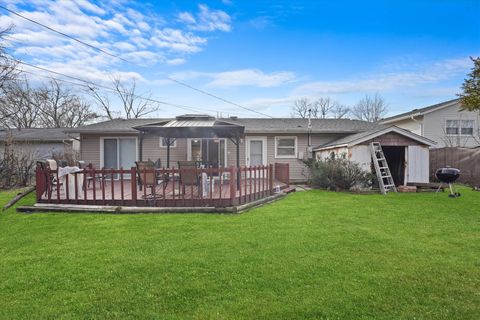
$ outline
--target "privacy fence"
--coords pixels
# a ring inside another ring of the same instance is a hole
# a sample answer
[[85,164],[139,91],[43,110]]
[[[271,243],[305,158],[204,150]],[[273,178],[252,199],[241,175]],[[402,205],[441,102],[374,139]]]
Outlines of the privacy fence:
[[460,169],[461,173],[459,181],[466,184],[478,186],[480,185],[480,148],[470,149],[471,148],[449,147],[433,149],[430,150],[430,161],[431,181],[436,181],[435,174],[435,170],[442,167],[449,166]]

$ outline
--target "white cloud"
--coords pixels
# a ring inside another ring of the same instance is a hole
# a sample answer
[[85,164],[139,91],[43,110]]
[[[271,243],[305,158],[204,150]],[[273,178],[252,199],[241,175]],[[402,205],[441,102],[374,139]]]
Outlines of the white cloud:
[[231,18],[225,11],[219,10],[211,10],[208,6],[204,4],[199,4],[199,11],[196,15],[196,17],[192,14],[188,12],[182,12],[178,15],[178,19],[182,22],[188,25],[191,30],[204,31],[209,31],[209,32],[218,30],[220,31],[227,32],[231,31]]
[[158,30],[155,34],[151,39],[152,43],[161,48],[166,48],[175,51],[183,52],[187,52],[191,53],[200,51],[201,49],[200,45],[204,45],[207,41],[205,38],[199,37],[189,32],[184,32],[177,29],[166,28],[162,30]]
[[471,63],[468,57],[449,59],[437,62],[429,65],[418,67],[417,70],[401,71],[371,74],[361,78],[347,80],[333,81],[317,81],[304,84],[296,88],[295,93],[304,95],[315,94],[334,94],[357,93],[389,91],[399,87],[414,87],[419,85],[439,82],[465,73],[471,67]]
[[181,58],[174,58],[176,59],[171,59],[166,61],[167,64],[170,65],[174,66],[183,64],[187,61],[185,59]]
[[187,80],[197,78],[207,78],[211,79],[207,82],[207,86],[216,87],[231,87],[250,86],[267,88],[270,87],[275,87],[294,81],[296,77],[294,73],[285,71],[266,73],[257,69],[244,69],[240,70],[236,70],[214,73],[205,72],[189,71],[177,73],[171,76],[177,79]]

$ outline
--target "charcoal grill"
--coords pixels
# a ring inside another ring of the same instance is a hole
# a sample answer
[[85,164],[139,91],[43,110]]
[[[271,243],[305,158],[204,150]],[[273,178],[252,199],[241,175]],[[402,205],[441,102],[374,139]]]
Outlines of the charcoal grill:
[[460,170],[456,168],[448,167],[443,167],[445,168],[440,168],[436,170],[435,175],[437,178],[441,183],[441,184],[437,192],[440,190],[443,185],[443,184],[447,184],[449,188],[450,192],[449,197],[459,197],[460,193],[456,191],[456,189],[454,183],[459,177],[460,175]]

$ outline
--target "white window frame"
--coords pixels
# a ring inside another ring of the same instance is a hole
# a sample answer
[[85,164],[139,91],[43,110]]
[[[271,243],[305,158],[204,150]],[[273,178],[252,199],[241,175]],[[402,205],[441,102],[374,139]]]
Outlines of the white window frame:
[[[298,140],[297,136],[276,136],[274,137],[275,143],[275,158],[279,158],[280,159],[285,158],[292,159],[297,158]],[[278,143],[279,139],[294,139],[294,154],[292,155],[278,155]]]
[[[107,139],[116,139],[117,141],[117,161],[119,161],[119,158],[120,148],[118,148],[119,144],[119,140],[124,139],[135,139],[135,146],[136,153],[135,158],[137,162],[139,159],[138,137],[132,136],[103,136],[105,137],[100,137],[100,168],[104,168],[104,140]],[[128,168],[124,168],[124,170],[130,169]]]
[[[449,119],[445,119],[444,127],[445,129],[445,134],[448,136],[461,136],[465,137],[474,136],[475,134],[475,128],[476,120],[474,119],[468,118],[464,119],[460,118],[459,119],[455,119],[447,118]],[[447,131],[447,122],[450,121],[458,121],[459,125],[458,126],[458,133],[456,134],[449,134]],[[462,134],[462,121],[473,121],[472,134]]]
[[[161,137],[160,135],[159,140],[159,144],[160,148],[166,149],[167,147],[167,145],[163,145],[163,139],[165,139],[165,137]],[[175,139],[173,143],[170,147],[171,148],[176,148],[177,144],[177,138],[173,138]],[[171,139],[173,139],[172,137]]]

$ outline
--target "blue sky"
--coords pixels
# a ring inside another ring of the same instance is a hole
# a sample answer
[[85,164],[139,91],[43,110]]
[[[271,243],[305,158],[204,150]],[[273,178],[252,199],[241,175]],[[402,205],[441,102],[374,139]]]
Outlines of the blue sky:
[[[172,77],[224,98],[273,116],[289,116],[292,103],[295,99],[329,97],[343,104],[352,105],[366,94],[380,93],[386,98],[392,114],[454,98],[471,64],[469,56],[480,56],[480,0],[366,1],[166,1],[136,2],[119,0],[97,1],[90,0],[62,1],[33,0],[29,1],[3,0],[9,8],[115,54],[133,62],[128,63],[97,52],[3,11],[0,17],[0,26],[15,24],[9,48],[16,57],[37,65],[106,85],[114,75],[126,81],[136,80],[140,93],[150,93],[153,98],[189,106],[205,112],[254,117],[259,116],[173,83],[165,78]],[[170,116],[186,112],[173,107],[163,107],[156,116]]]

